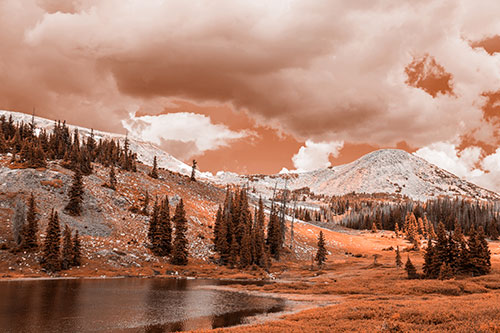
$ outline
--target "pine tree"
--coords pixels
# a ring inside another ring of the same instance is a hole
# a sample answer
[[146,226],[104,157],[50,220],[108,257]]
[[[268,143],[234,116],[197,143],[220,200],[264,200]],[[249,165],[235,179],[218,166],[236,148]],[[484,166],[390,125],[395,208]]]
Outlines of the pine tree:
[[442,280],[446,280],[451,279],[454,275],[454,271],[452,267],[448,264],[443,262],[440,268],[438,279]]
[[46,236],[44,242],[41,266],[46,270],[50,272],[55,272],[61,270],[60,251],[60,230],[58,214],[57,212],[52,211],[47,228],[46,232]]
[[36,205],[33,193],[31,193],[28,203],[28,211],[26,217],[26,222],[23,228],[23,247],[26,249],[34,249],[38,247],[37,239],[38,225]]
[[240,267],[244,268],[252,264],[253,257],[252,256],[252,240],[251,219],[251,215],[250,218],[250,222],[247,222],[246,227],[246,229],[244,233],[241,241],[240,252]]
[[220,241],[220,237],[223,220],[222,217],[222,209],[220,205],[219,205],[216,216],[215,223],[214,221],[213,234],[214,234],[213,241],[216,252],[220,252],[219,245]]
[[76,169],[74,173],[72,185],[69,192],[69,201],[65,208],[65,210],[68,214],[73,216],[77,216],[81,215],[82,210],[83,194],[83,190],[82,175],[79,169]]
[[73,245],[72,256],[73,254],[71,265],[74,266],[80,266],[81,264],[81,247],[80,243],[78,230],[76,230],[73,239],[72,243]]
[[400,232],[398,223],[395,223],[395,227],[394,227],[396,238],[399,238]]
[[153,165],[151,172],[149,174],[150,177],[154,179],[156,179],[158,178],[157,165],[157,158],[158,157],[154,156]]
[[371,232],[373,233],[377,233],[377,227],[375,222],[372,223]]
[[320,268],[322,267],[324,262],[326,261],[327,251],[325,246],[325,242],[323,233],[324,232],[320,231],[317,244],[317,251],[315,256],[315,260]]
[[409,256],[407,257],[407,261],[405,265],[405,269],[407,273],[408,277],[408,279],[415,279],[418,277],[417,274],[416,269],[411,260]]
[[195,173],[197,166],[197,161],[193,159],[192,163],[192,167],[191,178],[190,176],[191,181],[196,181],[195,174]]
[[254,261],[258,266],[263,268],[267,267],[267,258],[265,248],[264,225],[265,221],[264,208],[262,198],[259,198],[258,210],[255,215],[254,238],[255,254]]
[[169,211],[169,204],[168,197],[165,197],[160,207],[158,216],[157,225],[155,229],[153,247],[153,253],[158,256],[166,256],[170,254],[172,250],[171,237],[172,230],[171,225]]
[[424,260],[423,271],[426,278],[436,278],[439,272],[435,267],[439,267],[435,264],[436,259],[434,245],[433,247],[432,241],[428,241],[428,243],[424,256]]
[[152,250],[155,246],[155,238],[159,217],[159,210],[158,199],[156,199],[154,203],[152,212],[151,213],[148,231],[148,238],[150,247]]
[[268,226],[267,238],[267,242],[271,256],[276,260],[280,260],[280,254],[282,243],[281,228],[275,207],[273,206],[271,210]]
[[491,255],[485,237],[483,228],[479,227],[477,231],[473,231],[470,237],[468,242],[470,254],[470,271],[474,276],[488,274],[491,268],[491,263],[490,259]]
[[443,262],[445,263],[449,263],[449,257],[448,248],[449,250],[448,244],[449,244],[447,235],[444,224],[441,221],[438,225],[436,239],[437,237],[436,243],[434,249],[434,256],[432,272],[437,276],[439,273],[440,268]]
[[142,211],[141,209],[142,214],[147,215],[149,215],[148,210],[149,203],[150,199],[149,193],[150,192],[146,191],[143,203]]
[[397,269],[398,268],[402,267],[402,261],[400,253],[399,246],[397,246],[396,253],[395,261],[396,265]]
[[71,232],[70,228],[66,224],[65,227],[63,234],[63,242],[62,255],[61,268],[62,270],[66,270],[70,268],[73,261],[74,254],[73,253],[73,244]]
[[176,207],[175,214],[173,218],[173,222],[175,226],[175,239],[173,245],[172,257],[171,262],[175,265],[187,265],[188,261],[188,255],[186,234],[187,228],[187,221],[185,215],[183,200],[181,199]]
[[109,174],[109,186],[107,186],[111,189],[116,190],[117,182],[114,168],[115,167],[111,166]]

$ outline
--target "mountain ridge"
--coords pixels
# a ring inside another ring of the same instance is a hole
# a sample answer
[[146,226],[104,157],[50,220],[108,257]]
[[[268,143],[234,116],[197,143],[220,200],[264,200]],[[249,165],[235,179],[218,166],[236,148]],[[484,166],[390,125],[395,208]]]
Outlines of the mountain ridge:
[[[215,175],[209,172],[196,171],[196,177],[220,185],[239,185],[254,188],[261,194],[271,196],[274,187],[296,190],[307,188],[315,194],[332,195],[341,195],[353,192],[358,193],[377,193],[400,194],[421,201],[442,196],[459,196],[487,200],[500,200],[500,195],[494,191],[488,190],[458,177],[415,155],[399,149],[381,149],[369,153],[350,163],[306,172],[291,172],[271,175],[241,175],[231,172],[220,171]],[[157,156],[158,167],[189,176],[192,168],[162,149],[151,143],[128,137],[131,151],[137,153],[138,160],[147,165],[152,165],[154,156]],[[8,118],[11,114],[16,122],[31,122],[32,116],[24,113],[0,110],[0,116],[4,115]],[[123,135],[95,130],[94,134],[97,139],[106,137],[119,140],[122,144],[127,136]],[[40,128],[51,129],[55,121],[35,116],[35,123]],[[68,125],[71,130],[78,129],[81,137],[90,136],[90,129],[78,126]]]

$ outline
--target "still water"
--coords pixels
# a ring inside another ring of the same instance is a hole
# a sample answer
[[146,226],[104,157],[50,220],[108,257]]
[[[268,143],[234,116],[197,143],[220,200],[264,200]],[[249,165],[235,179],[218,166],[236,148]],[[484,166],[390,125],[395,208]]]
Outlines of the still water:
[[285,301],[279,299],[251,296],[244,294],[210,289],[205,287],[232,283],[215,280],[150,279],[87,279],[65,280],[7,281],[0,282],[0,332],[166,332],[230,326],[243,323],[251,316],[285,310]]

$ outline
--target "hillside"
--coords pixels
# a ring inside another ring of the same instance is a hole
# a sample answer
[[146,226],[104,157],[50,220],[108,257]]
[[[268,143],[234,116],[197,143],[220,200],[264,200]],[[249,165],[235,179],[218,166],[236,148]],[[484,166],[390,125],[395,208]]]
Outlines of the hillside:
[[441,196],[459,196],[477,199],[494,200],[500,199],[498,194],[461,179],[454,175],[414,155],[401,150],[391,149],[382,149],[367,154],[352,163],[308,172],[283,174],[266,176],[262,175],[239,177],[233,174],[218,174],[219,181],[228,183],[247,184],[251,187],[255,187],[259,192],[270,193],[275,185],[279,188],[283,188],[286,182],[288,188],[294,190],[308,187],[314,194],[335,195],[341,195],[353,192],[360,193],[380,193],[401,194],[416,200],[424,200]]

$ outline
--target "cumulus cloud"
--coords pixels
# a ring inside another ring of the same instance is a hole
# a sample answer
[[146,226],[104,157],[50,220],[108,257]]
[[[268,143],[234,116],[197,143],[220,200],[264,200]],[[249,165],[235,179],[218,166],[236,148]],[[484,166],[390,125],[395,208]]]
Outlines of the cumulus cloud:
[[472,146],[460,151],[454,143],[446,142],[440,142],[418,149],[414,154],[460,177],[490,190],[500,192],[500,148],[490,155],[484,156],[481,147]]
[[[500,3],[494,0],[478,3],[465,0],[452,2],[430,1],[391,1],[385,0],[356,2],[336,1],[208,1],[36,0],[2,0],[0,4],[0,75],[0,99],[2,107],[28,111],[36,105],[41,115],[115,131],[134,109],[145,107],[156,98],[181,98],[199,102],[230,103],[237,109],[245,109],[262,123],[277,127],[300,138],[318,141],[342,140],[387,145],[403,140],[414,146],[422,146],[491,125],[484,123],[481,108],[485,101],[482,92],[496,90],[500,83],[500,54],[493,54],[471,47],[469,42],[500,33],[500,25],[496,13],[500,12]],[[405,69],[414,59],[428,54],[449,74],[453,93],[433,96],[418,88],[408,86]]]
[[[306,142],[292,158],[293,163],[297,171],[301,172],[315,170],[315,169],[324,168],[331,166],[329,159],[330,156],[337,157],[341,148],[343,147],[343,141],[323,142],[314,142],[308,139]],[[285,170],[281,171],[285,173]]]
[[213,124],[209,117],[199,114],[183,112],[150,116],[140,116],[138,117],[134,114],[130,114],[129,118],[122,121],[123,128],[126,128],[131,137],[151,142],[156,144],[168,152],[181,159],[188,159],[196,155],[202,154],[208,150],[214,150],[228,145],[231,141],[241,139],[252,134],[247,131],[232,131],[227,126],[220,124]]

